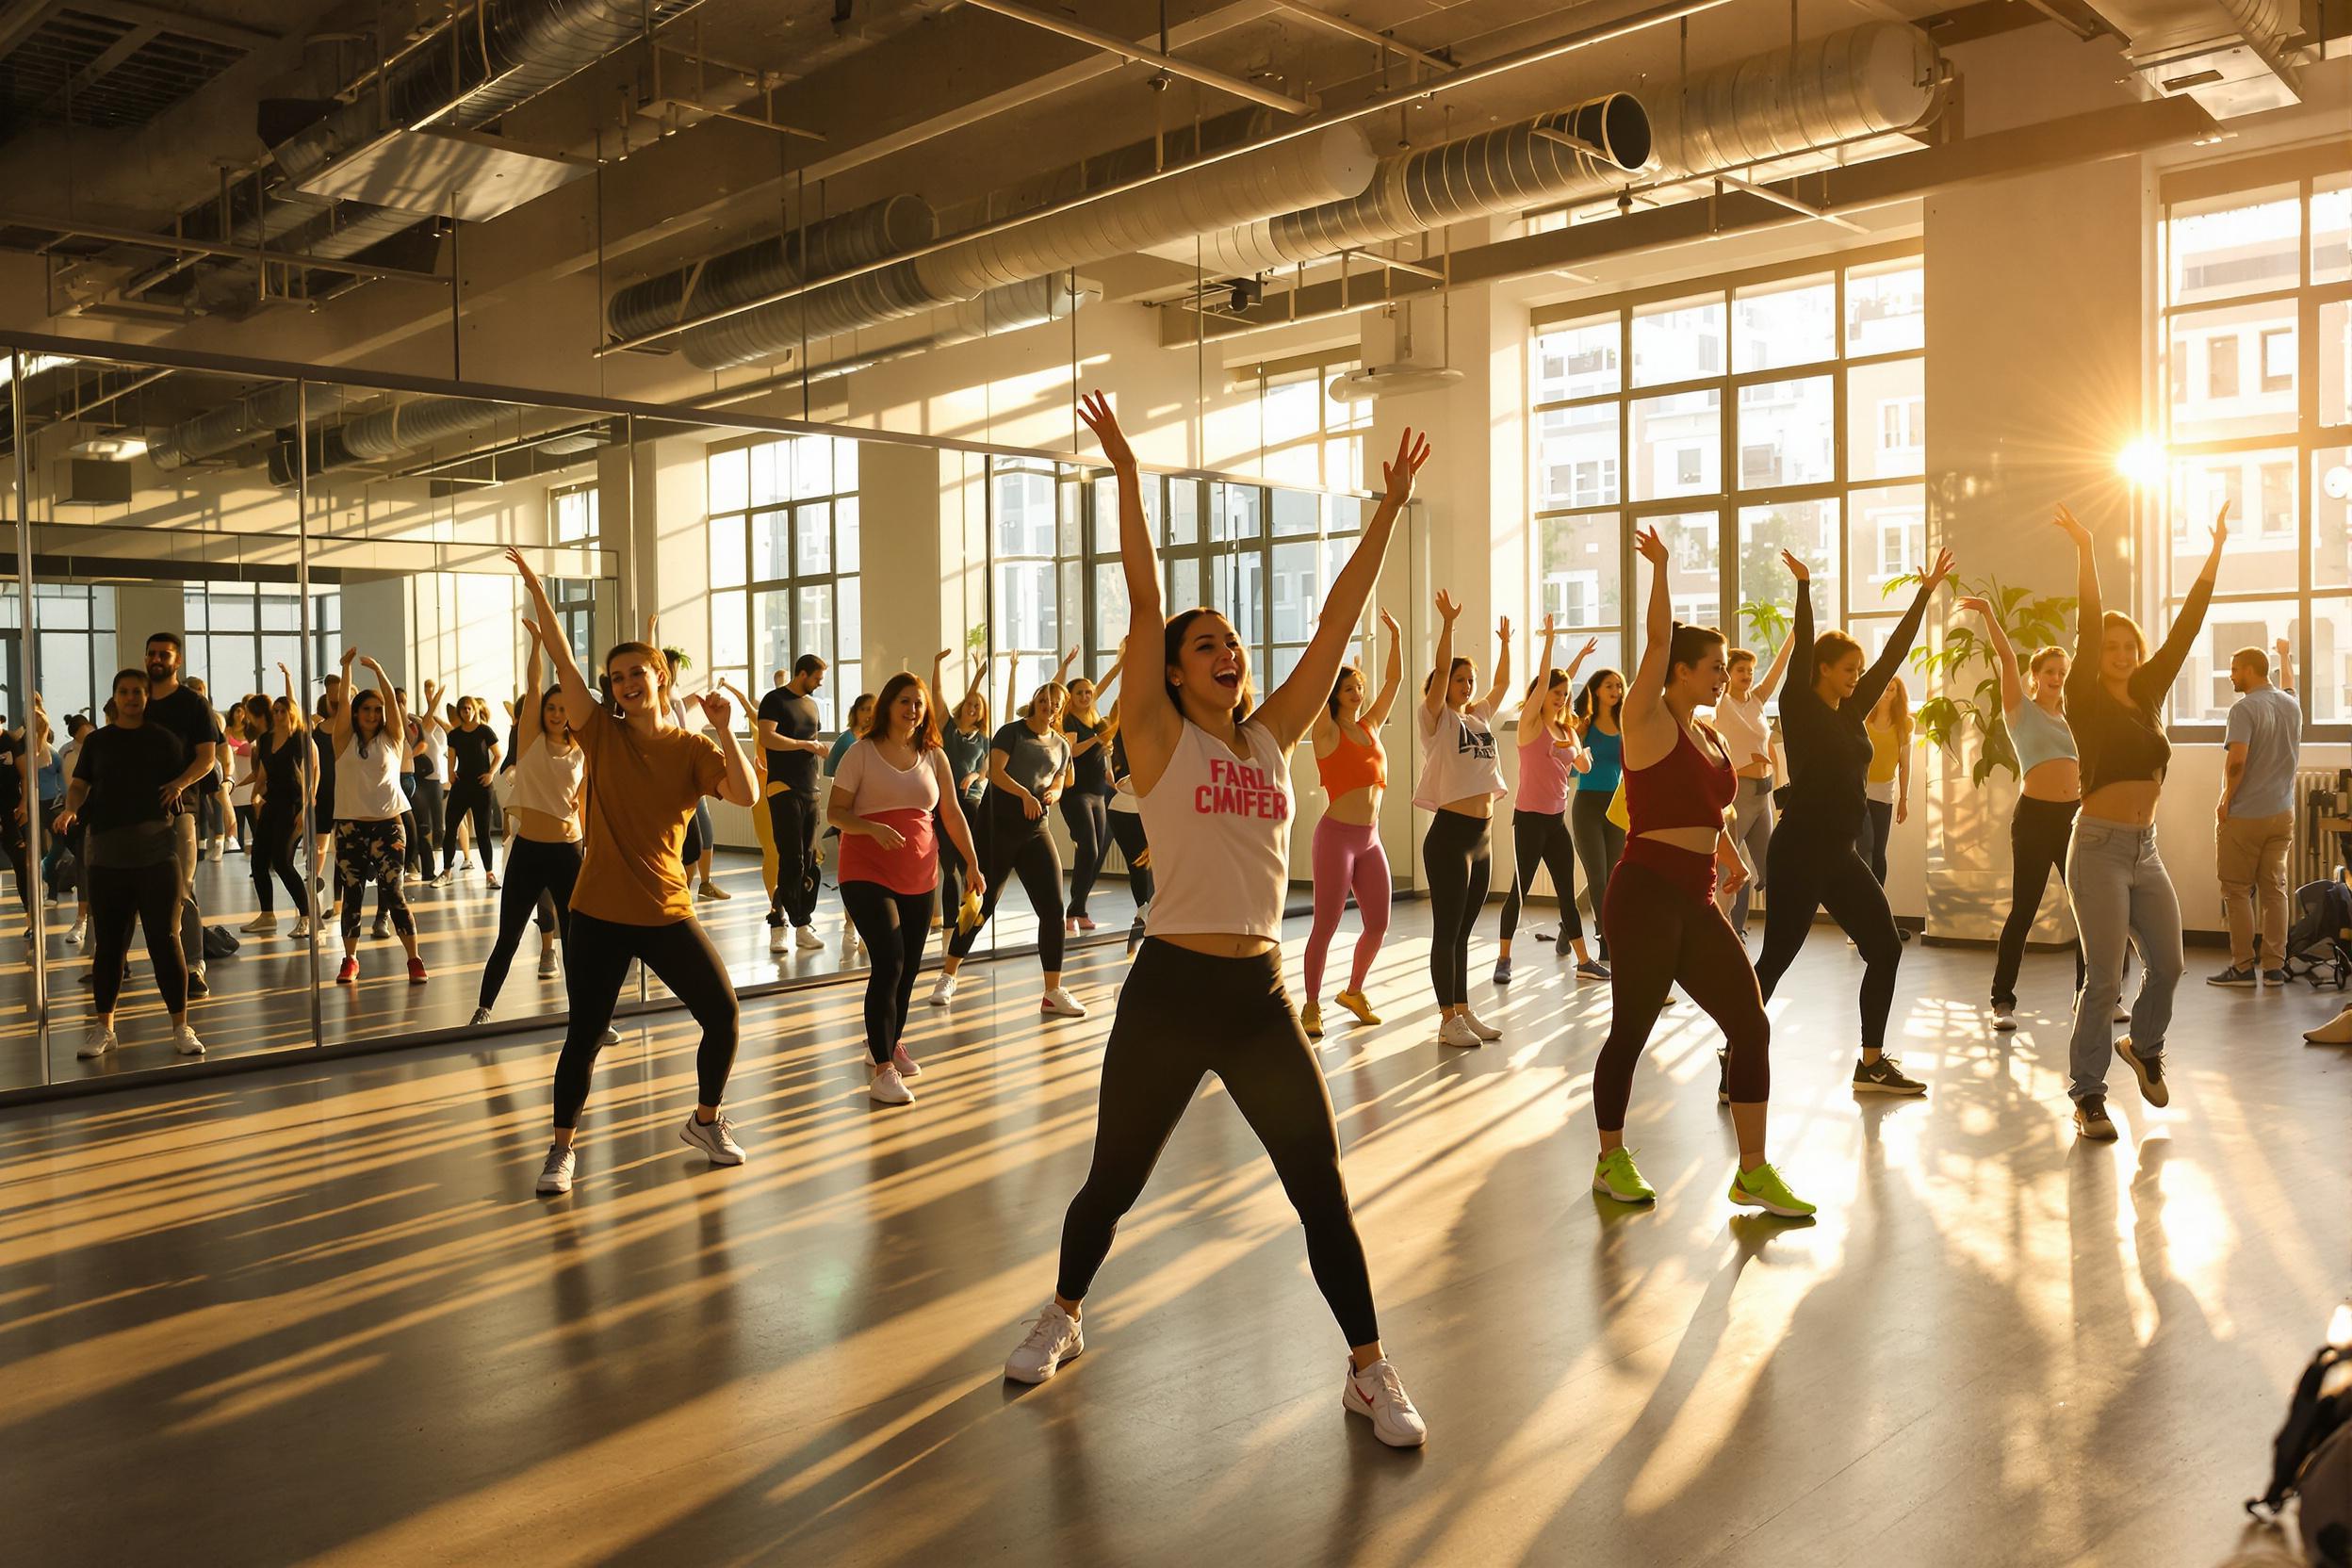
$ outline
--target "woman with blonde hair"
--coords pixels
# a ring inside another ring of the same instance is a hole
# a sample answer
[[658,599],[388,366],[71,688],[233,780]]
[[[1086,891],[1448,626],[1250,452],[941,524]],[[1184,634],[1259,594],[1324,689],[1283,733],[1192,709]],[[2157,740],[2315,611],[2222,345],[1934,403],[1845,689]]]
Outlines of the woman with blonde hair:
[[[1856,840],[1856,847],[1883,889],[1886,876],[1886,852],[1892,827],[1906,821],[1911,773],[1910,751],[1916,724],[1902,677],[1892,676],[1884,694],[1866,717],[1865,729],[1871,744],[1871,757],[1866,775],[1867,817]],[[1901,939],[1908,940],[1908,933],[1898,928]]]

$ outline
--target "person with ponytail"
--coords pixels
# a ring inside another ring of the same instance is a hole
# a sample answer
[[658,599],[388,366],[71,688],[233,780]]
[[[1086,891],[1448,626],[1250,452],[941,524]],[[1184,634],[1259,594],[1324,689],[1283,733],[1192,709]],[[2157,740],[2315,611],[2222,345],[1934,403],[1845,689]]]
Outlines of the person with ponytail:
[[1591,761],[1566,717],[1570,686],[1578,668],[1598,645],[1591,637],[1565,669],[1552,667],[1551,657],[1560,630],[1547,614],[1534,679],[1530,682],[1516,721],[1520,763],[1512,823],[1514,872],[1501,912],[1499,954],[1493,980],[1499,987],[1511,979],[1511,949],[1527,889],[1539,868],[1549,872],[1560,909],[1556,952],[1562,959],[1574,953],[1578,979],[1608,980],[1611,972],[1588,951],[1576,905],[1574,851],[1566,816],[1573,780],[1590,769]]
[[1401,628],[1384,610],[1380,616],[1389,637],[1385,680],[1367,708],[1365,672],[1343,665],[1324,709],[1315,719],[1309,735],[1327,805],[1313,837],[1314,912],[1304,953],[1305,1004],[1299,1018],[1310,1040],[1324,1035],[1318,1001],[1330,946],[1351,891],[1362,927],[1353,954],[1349,984],[1334,1000],[1367,1027],[1380,1023],[1364,992],[1368,977],[1389,925],[1393,894],[1390,867],[1379,836],[1379,819],[1387,783],[1386,752],[1379,732],[1392,710],[1402,676]]
[[1441,625],[1433,667],[1426,680],[1418,731],[1428,755],[1413,804],[1433,814],[1422,846],[1431,905],[1431,980],[1441,1014],[1439,1042],[1460,1048],[1474,1048],[1501,1037],[1501,1030],[1476,1018],[1468,1000],[1468,944],[1488,890],[1491,868],[1491,824],[1494,801],[1508,793],[1491,725],[1510,678],[1511,630],[1508,617],[1497,623],[1499,652],[1494,681],[1483,694],[1476,694],[1476,662],[1454,653],[1454,627],[1462,606],[1441,589],[1434,599]]

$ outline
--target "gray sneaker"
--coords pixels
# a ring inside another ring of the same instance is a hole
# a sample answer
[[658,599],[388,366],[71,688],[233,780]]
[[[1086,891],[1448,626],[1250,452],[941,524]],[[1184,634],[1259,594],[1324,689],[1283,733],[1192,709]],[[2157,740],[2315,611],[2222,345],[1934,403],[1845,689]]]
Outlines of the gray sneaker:
[[576,1168],[576,1152],[570,1146],[550,1146],[536,1183],[536,1192],[541,1195],[560,1195],[570,1192]]
[[710,1123],[703,1123],[691,1113],[680,1134],[681,1140],[705,1152],[713,1166],[737,1166],[743,1163],[745,1156],[743,1151],[731,1136],[731,1121],[722,1110]]
[[2250,966],[2244,967],[2233,965],[2218,972],[2209,976],[2206,983],[2218,987],[2253,988],[2257,983],[2256,971]]
[[2288,976],[2283,967],[2262,970],[2261,976],[2262,983],[2266,986],[2285,986],[2288,982]]
[[1903,1073],[1896,1058],[1884,1054],[1876,1063],[1858,1063],[1853,1078],[1853,1088],[1855,1093],[1870,1092],[1908,1096],[1924,1095],[1927,1091],[1924,1084]]

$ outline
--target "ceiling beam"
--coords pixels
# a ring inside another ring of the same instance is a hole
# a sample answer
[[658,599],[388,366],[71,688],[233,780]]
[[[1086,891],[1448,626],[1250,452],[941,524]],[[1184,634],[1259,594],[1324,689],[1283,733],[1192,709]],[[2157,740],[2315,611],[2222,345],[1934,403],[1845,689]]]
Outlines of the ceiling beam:
[[62,0],[11,0],[4,7],[0,7],[0,58],[10,54],[52,17],[64,8]]
[[153,24],[139,24],[135,25],[57,90],[42,104],[40,113],[63,112],[74,99],[85,93],[157,36],[160,29]]
[[1443,74],[1449,73],[1457,68],[1455,63],[1404,43],[1391,35],[1380,32],[1302,0],[1272,0],[1279,8],[1315,25],[1378,46]]
[[251,52],[279,40],[280,34],[131,0],[69,0],[72,9],[101,15],[135,24],[154,26],[159,31]]
[[1187,61],[1169,54],[1129,41],[1088,25],[1008,0],[966,0],[966,4],[1086,44],[1125,60],[1145,63],[1281,112],[1297,115],[1313,112],[1310,104],[1214,68]]

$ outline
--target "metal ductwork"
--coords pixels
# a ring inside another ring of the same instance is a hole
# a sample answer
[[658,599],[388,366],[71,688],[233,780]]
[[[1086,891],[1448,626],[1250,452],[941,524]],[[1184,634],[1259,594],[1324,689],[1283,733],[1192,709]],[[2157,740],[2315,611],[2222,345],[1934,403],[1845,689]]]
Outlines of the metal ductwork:
[[[902,193],[782,235],[767,237],[624,288],[613,295],[607,311],[614,330],[629,336],[652,332],[711,310],[726,308],[825,274],[923,245],[936,237],[938,218],[926,202]],[[841,286],[844,300],[862,292],[880,320],[914,312],[935,302],[919,298],[900,267],[866,274]],[[796,319],[791,344],[800,341]],[[818,295],[804,296],[814,307]],[[810,336],[827,335],[812,327]],[[802,266],[804,248],[810,266]]]
[[159,471],[172,472],[297,424],[299,390],[294,383],[268,384],[239,399],[149,436],[148,458]]
[[1556,113],[1383,160],[1369,188],[1357,197],[1200,236],[1151,249],[1153,254],[1200,267],[1215,276],[1248,276],[1478,218],[1615,190],[1650,160],[1652,138],[1649,118],[1642,104],[1628,94],[1612,93]]
[[[1369,184],[1378,165],[1362,131],[1350,123],[1061,212],[690,330],[680,337],[687,359],[699,368],[715,369],[772,359],[805,343],[981,297],[993,288],[1023,285],[1043,276],[1306,204],[1355,196]],[[791,287],[800,279],[772,240],[763,245],[773,265],[747,268],[730,280],[751,299]],[[626,292],[614,300],[613,326],[634,336],[618,313]],[[657,296],[644,296],[630,302],[634,313]],[[677,318],[642,327],[655,331]]]
[[1929,36],[1905,23],[1874,21],[1696,74],[1680,91],[1661,91],[1651,102],[1657,153],[1668,174],[1696,175],[1756,166],[1871,137],[1921,127],[1941,112],[1948,75]]
[[2129,41],[2127,53],[2135,73],[2154,95],[2192,97],[2218,121],[2290,106],[2301,102],[2300,77],[2291,42],[2304,28],[2301,14],[2292,0],[2090,0],[2090,9]]
[[[410,400],[309,433],[309,473],[313,476],[366,463],[377,462],[482,433],[503,420],[514,423],[514,436],[522,440],[540,431],[571,431],[583,417],[574,411],[529,410],[515,405],[470,398],[429,397]],[[270,482],[282,488],[295,485],[297,466],[295,442],[283,440],[268,460]]]

